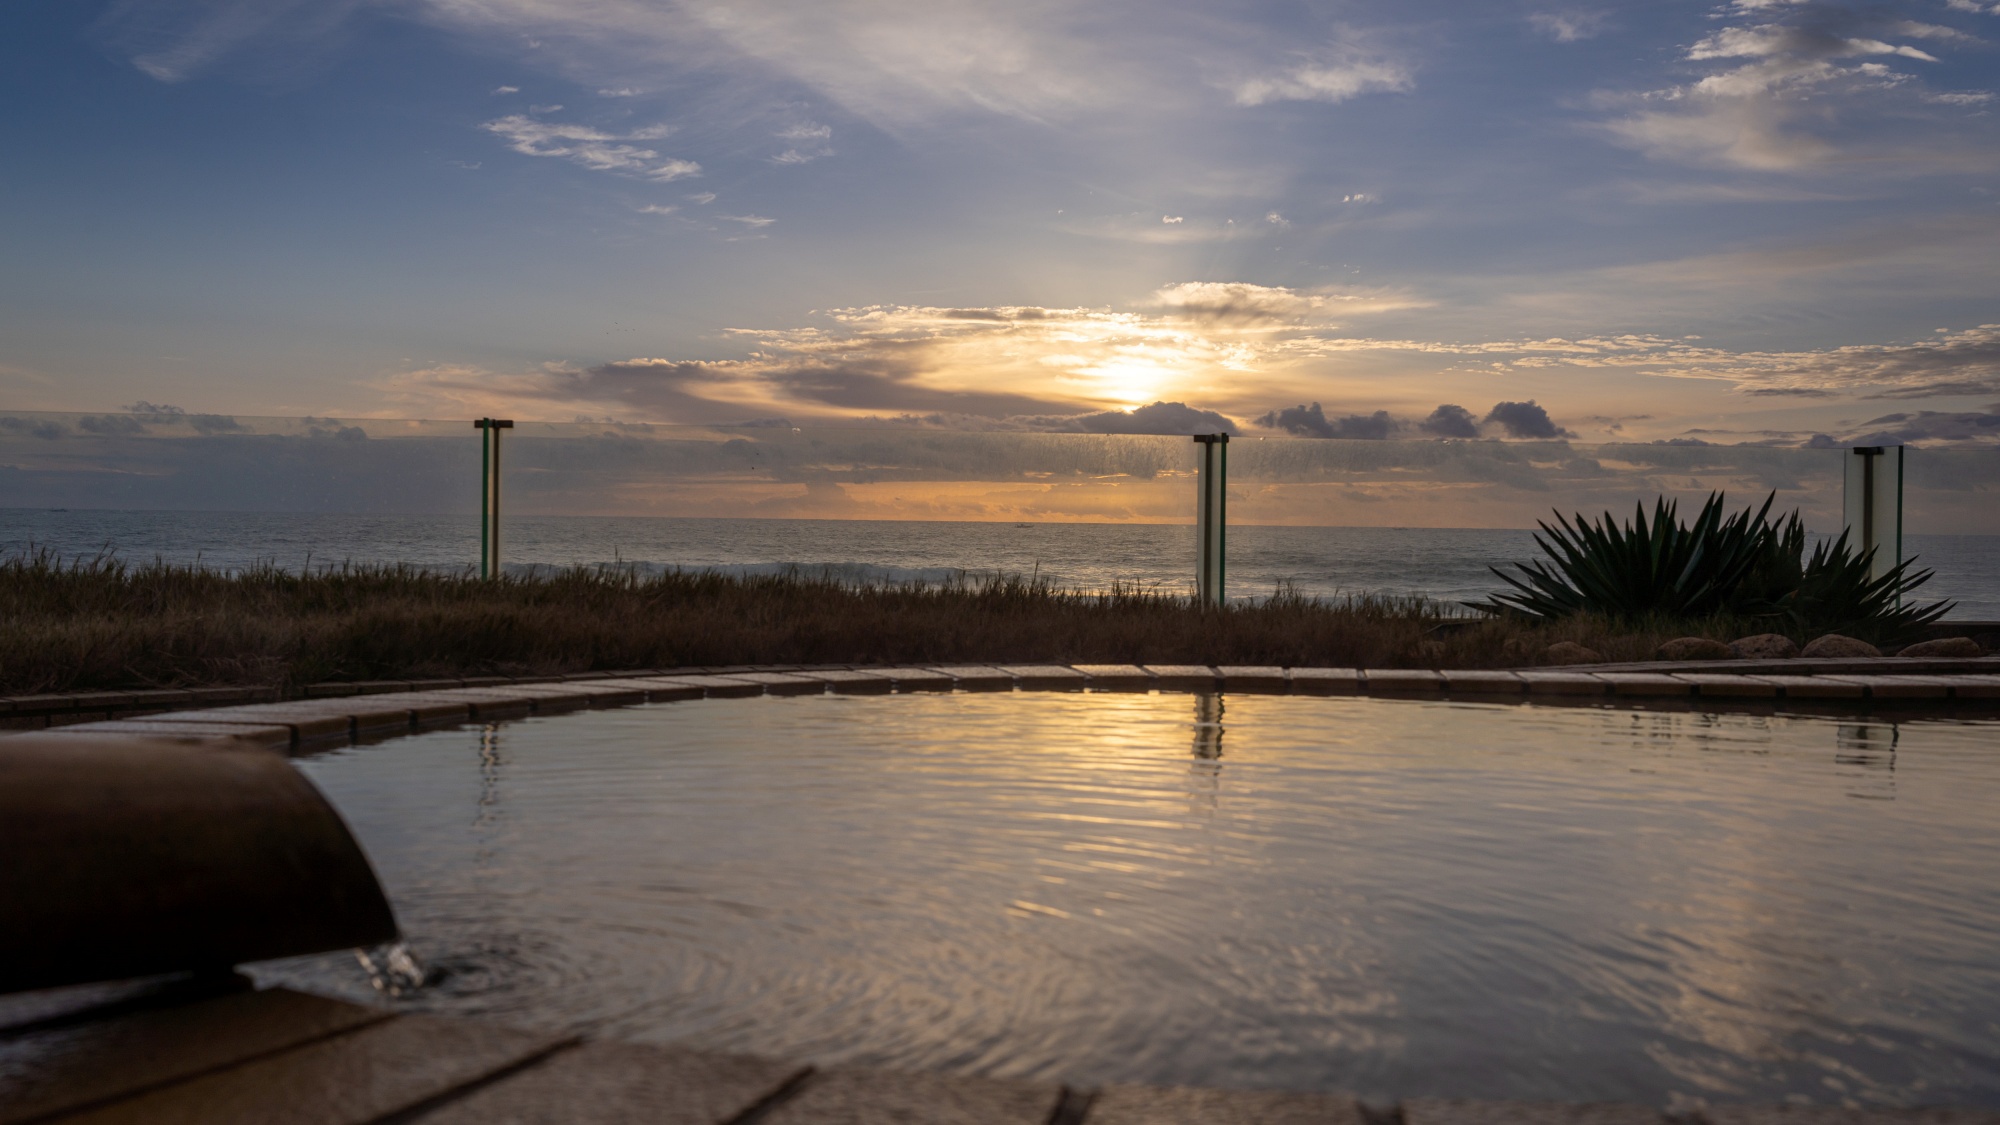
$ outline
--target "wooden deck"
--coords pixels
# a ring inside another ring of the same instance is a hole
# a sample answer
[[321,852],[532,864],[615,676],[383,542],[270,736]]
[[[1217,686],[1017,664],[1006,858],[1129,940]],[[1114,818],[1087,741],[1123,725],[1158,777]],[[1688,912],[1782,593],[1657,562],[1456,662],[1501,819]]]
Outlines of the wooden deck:
[[1642,1106],[1414,1099],[1397,1106],[1367,1107],[1338,1094],[1115,1086],[1090,1091],[1037,1082],[812,1066],[670,1046],[628,1044],[386,1011],[281,989],[219,991],[145,985],[92,987],[0,998],[0,1125],[356,1125],[421,1122],[425,1125],[1267,1125],[2000,1125],[2000,1112],[1956,1109],[1858,1110],[1788,1106],[1718,1108],[1674,1119]]

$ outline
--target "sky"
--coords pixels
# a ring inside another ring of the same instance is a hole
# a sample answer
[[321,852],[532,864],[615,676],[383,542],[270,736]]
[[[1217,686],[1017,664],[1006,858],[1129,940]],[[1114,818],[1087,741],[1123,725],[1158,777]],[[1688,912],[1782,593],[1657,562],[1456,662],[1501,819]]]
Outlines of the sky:
[[1715,442],[2000,441],[2000,0],[1561,3],[1532,0],[1273,3],[674,0],[17,0],[0,15],[0,255],[0,405],[17,410],[114,411],[145,403],[219,414],[594,420],[712,425],[764,420],[953,429],[1069,430]]

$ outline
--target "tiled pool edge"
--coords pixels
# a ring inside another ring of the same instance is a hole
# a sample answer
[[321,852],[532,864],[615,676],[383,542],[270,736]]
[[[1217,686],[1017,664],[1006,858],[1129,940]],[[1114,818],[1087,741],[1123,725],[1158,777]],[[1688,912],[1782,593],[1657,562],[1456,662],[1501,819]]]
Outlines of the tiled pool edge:
[[485,679],[338,685],[351,693],[335,695],[327,684],[301,698],[279,700],[270,691],[253,703],[219,693],[124,693],[147,705],[171,704],[120,716],[97,709],[111,693],[87,693],[38,730],[44,733],[212,739],[282,748],[369,741],[433,727],[582,709],[714,697],[967,691],[1204,692],[1456,700],[1686,710],[1788,711],[1815,714],[2000,714],[2000,657],[1947,661],[1771,661],[1752,666],[1757,671],[1656,664],[1509,671],[1164,665],[925,665],[833,668],[786,665],[583,674],[545,680]]

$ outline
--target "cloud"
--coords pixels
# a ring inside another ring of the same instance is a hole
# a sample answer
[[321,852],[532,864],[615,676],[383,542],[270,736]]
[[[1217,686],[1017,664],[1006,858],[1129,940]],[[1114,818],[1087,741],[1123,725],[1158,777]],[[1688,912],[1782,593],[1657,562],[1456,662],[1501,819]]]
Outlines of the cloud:
[[1303,101],[1342,102],[1368,92],[1400,92],[1412,89],[1414,82],[1406,66],[1388,59],[1361,57],[1351,50],[1331,52],[1331,56],[1307,57],[1274,74],[1245,79],[1234,84],[1232,92],[1238,106],[1256,106],[1277,101]]
[[[1275,344],[1295,328],[1259,323],[1289,291],[1272,287],[1235,293],[1264,302],[1261,308],[1201,301],[1199,287],[1179,291],[1184,303],[1155,314],[1080,308],[873,306],[829,310],[805,328],[731,330],[724,338],[741,342],[750,353],[740,360],[694,360],[640,356],[608,363],[561,365],[508,375],[448,365],[387,376],[376,385],[407,411],[502,409],[514,402],[529,417],[551,409],[704,424],[761,414],[817,419],[933,414],[975,415],[993,420],[1024,416],[1074,416],[1167,403],[1240,399],[1239,380],[1257,380],[1263,364],[1291,362]],[[1155,427],[1163,410],[1141,417]],[[1314,301],[1304,299],[1290,308],[1311,310]],[[1216,418],[1201,417],[1199,425],[1220,425]]]
[[[1308,403],[1269,411],[1270,398],[1345,385],[1409,386],[1412,377],[1491,380],[1500,388],[1523,374],[1564,370],[1720,381],[1757,397],[1825,398],[1830,396],[1907,398],[2000,393],[2000,324],[1905,344],[1874,344],[1791,352],[1732,351],[1691,339],[1634,334],[1463,342],[1342,335],[1327,331],[1322,317],[1354,294],[1314,293],[1234,282],[1186,282],[1161,288],[1145,311],[1027,306],[948,307],[885,305],[829,309],[801,328],[731,329],[722,337],[745,348],[743,358],[692,360],[656,356],[565,365],[507,374],[444,365],[388,376],[376,385],[402,410],[420,414],[517,409],[525,416],[587,412],[663,422],[715,424],[763,414],[813,421],[951,415],[966,425],[1014,427],[1165,403],[1201,402],[1205,409],[1261,415],[1258,425],[1324,436],[1371,437],[1387,426],[1439,437],[1472,437],[1480,431],[1470,411],[1449,403],[1414,421],[1365,413],[1334,417]],[[1485,416],[1486,432],[1545,439],[1569,434],[1536,402],[1503,401]]]
[[1368,415],[1355,414],[1330,419],[1325,416],[1320,403],[1314,402],[1309,405],[1301,405],[1272,411],[1254,420],[1254,424],[1266,428],[1283,430],[1296,436],[1332,439],[1369,440],[1385,440],[1402,428],[1402,424],[1384,410]]
[[831,127],[810,122],[791,125],[773,135],[793,144],[771,159],[774,164],[804,164],[820,158],[833,155],[833,149],[827,143],[832,134]]
[[1266,325],[1314,322],[1334,313],[1362,314],[1425,307],[1430,303],[1404,294],[1383,290],[1300,290],[1238,282],[1183,282],[1158,289],[1153,296],[1152,304],[1189,319],[1213,324]]
[[492,92],[493,95],[506,95],[515,94],[520,92],[520,87],[508,85],[503,85],[495,88]]
[[83,431],[104,436],[126,436],[146,433],[146,426],[136,418],[126,415],[85,416],[77,420],[77,426]]
[[760,229],[775,223],[776,219],[750,214],[743,215],[721,215],[716,217],[727,221],[739,223],[750,229]]
[[1717,28],[1688,47],[1684,57],[1690,63],[1715,64],[1709,73],[1689,83],[1632,95],[1598,94],[1598,103],[1632,110],[1601,123],[1608,137],[1659,160],[1769,171],[1801,169],[1868,154],[1880,162],[1898,156],[1905,166],[1924,162],[1965,164],[1962,142],[1943,133],[1944,121],[1925,129],[1922,105],[1939,104],[1900,63],[1937,64],[1937,55],[1897,38],[1961,43],[1971,38],[1950,28],[1890,17],[1879,11],[1855,11],[1817,5],[1769,3],[1734,8],[1754,21]]
[[1863,392],[1874,398],[1913,398],[2000,393],[2000,323],[1961,331],[1940,333],[1936,338],[1903,344],[1853,345],[1816,351],[1788,353],[1752,352],[1714,355],[1705,366],[1709,371],[1669,370],[1667,374],[1697,374],[1735,378],[1749,385],[1751,393],[1770,394],[1828,391]]
[[1802,351],[1735,351],[1703,345],[1694,339],[1632,334],[1463,343],[1403,339],[1323,336],[1305,331],[1269,345],[1271,350],[1301,356],[1333,356],[1367,352],[1404,353],[1485,358],[1492,370],[1573,369],[1617,369],[1665,377],[1721,380],[1737,384],[1744,393],[1758,396],[1851,394],[1879,398],[1913,398],[2000,393],[2000,324],[1988,324],[1909,343],[1853,345]]
[[68,436],[69,430],[61,421],[53,419],[23,418],[14,416],[0,416],[0,434],[9,434],[30,436],[47,441],[61,440]]
[[1805,443],[1807,448],[1830,448],[1877,445],[1955,444],[1960,445],[2000,445],[2000,403],[1995,403],[1980,411],[1962,412],[1921,411],[1913,413],[1896,413],[1871,419],[1844,432],[1845,436],[1837,437],[1824,433],[1816,433]]
[[1456,404],[1441,404],[1417,426],[1422,431],[1439,437],[1452,438],[1476,438],[1479,433],[1478,423],[1470,411]]
[[524,114],[513,114],[486,123],[480,127],[504,139],[515,152],[531,156],[566,159],[591,170],[638,176],[663,182],[699,175],[702,169],[697,162],[663,157],[658,151],[628,142],[660,139],[668,131],[660,126],[618,134],[583,125],[546,122]]
[[1068,421],[1083,432],[1113,434],[1189,435],[1223,432],[1234,435],[1241,431],[1234,421],[1217,412],[1198,409],[1181,402],[1157,402],[1129,411],[1116,411],[1082,415]]
[[1601,32],[1605,23],[1605,13],[1593,11],[1571,11],[1555,13],[1534,13],[1529,16],[1529,21],[1536,30],[1558,42],[1569,43],[1592,38]]
[[1484,420],[1487,423],[1499,423],[1510,437],[1532,439],[1549,439],[1575,437],[1574,433],[1555,425],[1546,410],[1531,399],[1524,402],[1499,402],[1491,409]]

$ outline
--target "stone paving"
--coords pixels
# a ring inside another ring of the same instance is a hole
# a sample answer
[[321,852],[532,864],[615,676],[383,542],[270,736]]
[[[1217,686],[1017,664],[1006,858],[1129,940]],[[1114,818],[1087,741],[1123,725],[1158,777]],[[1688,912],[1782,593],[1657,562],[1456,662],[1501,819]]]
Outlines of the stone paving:
[[95,986],[0,999],[0,1125],[402,1125],[1003,1125],[2000,1125],[2000,1112],[1965,1109],[1864,1110],[1786,1106],[1727,1106],[1672,1117],[1642,1106],[1416,1099],[1392,1106],[1367,1106],[1341,1094],[1116,1085],[1094,1090],[1041,1082],[805,1065],[666,1045],[638,1045],[387,1011],[277,988],[258,991],[227,982],[206,996],[182,990],[147,998],[144,985]]

